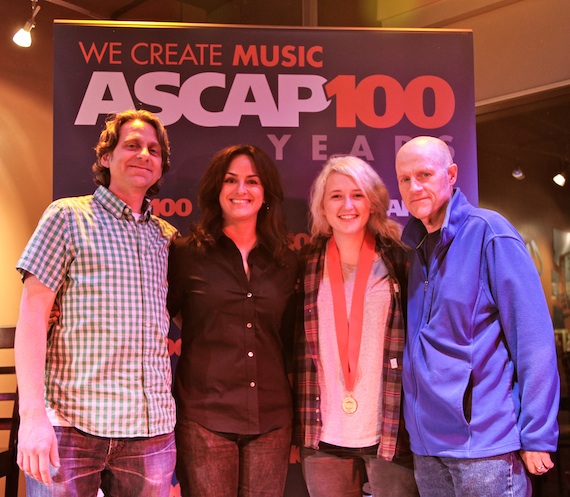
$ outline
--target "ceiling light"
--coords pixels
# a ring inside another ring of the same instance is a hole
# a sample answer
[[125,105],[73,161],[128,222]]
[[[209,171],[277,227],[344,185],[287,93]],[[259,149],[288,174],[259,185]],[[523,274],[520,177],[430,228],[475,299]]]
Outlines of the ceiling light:
[[39,11],[41,7],[38,3],[39,0],[32,0],[32,17],[25,23],[24,27],[17,32],[13,37],[13,40],[18,46],[26,48],[31,46],[32,42],[31,34],[31,30],[35,27],[35,18]]
[[521,180],[525,178],[525,174],[519,166],[512,171],[512,175],[515,179],[520,180]]
[[553,177],[553,179],[554,183],[561,187],[562,187],[565,185],[566,181],[566,172],[561,172],[557,174]]

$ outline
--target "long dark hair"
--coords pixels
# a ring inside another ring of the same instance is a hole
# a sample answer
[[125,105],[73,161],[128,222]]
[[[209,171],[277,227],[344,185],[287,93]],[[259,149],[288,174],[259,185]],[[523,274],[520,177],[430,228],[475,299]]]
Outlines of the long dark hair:
[[201,218],[192,232],[199,246],[212,245],[223,230],[223,213],[219,201],[219,197],[226,173],[233,159],[240,155],[245,155],[250,158],[264,190],[264,203],[258,213],[256,228],[258,238],[272,253],[277,262],[284,262],[287,249],[287,233],[282,209],[283,191],[279,171],[270,156],[255,145],[233,145],[218,151],[212,158],[201,180],[198,195],[198,204],[201,210]]

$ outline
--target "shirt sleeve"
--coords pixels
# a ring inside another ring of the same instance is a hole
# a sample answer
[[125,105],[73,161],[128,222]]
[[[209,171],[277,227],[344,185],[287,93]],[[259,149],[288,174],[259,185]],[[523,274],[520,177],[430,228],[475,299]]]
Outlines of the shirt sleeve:
[[69,236],[66,215],[66,210],[59,202],[53,202],[45,211],[37,227],[24,250],[16,266],[17,270],[25,277],[26,272],[36,276],[40,282],[56,293],[64,282],[69,265],[73,257],[67,238]]
[[553,328],[545,297],[537,270],[522,240],[516,236],[495,236],[486,249],[491,289],[498,308],[499,317],[515,369],[516,385],[520,406],[519,427],[521,434],[521,442],[523,450],[555,452],[557,445],[558,430],[557,419],[559,404],[559,378]]

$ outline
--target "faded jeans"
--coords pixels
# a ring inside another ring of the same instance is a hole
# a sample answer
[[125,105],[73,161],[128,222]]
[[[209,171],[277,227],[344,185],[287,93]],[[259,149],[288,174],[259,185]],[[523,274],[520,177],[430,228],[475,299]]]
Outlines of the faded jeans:
[[175,462],[175,445],[173,433],[147,438],[105,438],[93,436],[69,427],[54,427],[59,446],[59,453],[61,465],[59,469],[51,468],[53,483],[48,486],[26,475],[26,497],[96,497],[100,487],[107,497],[169,497]]
[[186,420],[183,425],[177,423],[176,430],[177,456],[176,473],[183,497],[283,497],[288,468],[291,439],[291,424],[281,428],[259,435],[243,435],[211,431],[196,423]]
[[400,460],[401,465],[377,457],[377,446],[362,448],[345,448],[319,442],[319,450],[302,447],[301,454],[303,472],[309,493],[311,497],[362,497],[362,488],[367,476],[373,497],[417,497],[418,493],[414,479],[411,457]]
[[506,454],[484,458],[470,459],[414,455],[415,476],[421,497],[530,497],[532,493],[531,483],[519,454],[514,451]]

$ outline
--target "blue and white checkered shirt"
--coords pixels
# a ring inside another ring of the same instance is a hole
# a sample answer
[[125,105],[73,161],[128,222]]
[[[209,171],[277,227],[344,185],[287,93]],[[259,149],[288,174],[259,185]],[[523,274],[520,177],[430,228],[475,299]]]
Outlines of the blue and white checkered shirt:
[[175,422],[175,407],[171,392],[172,373],[167,344],[169,318],[166,308],[168,248],[177,231],[170,224],[152,215],[147,205],[138,221],[134,218],[131,208],[105,188],[100,186],[93,195],[56,200],[48,207],[16,266],[22,274],[31,273],[58,295],[56,299],[61,311],[60,323],[48,331],[46,370],[46,403],[73,426],[91,434],[107,437],[147,437],[172,432]]

